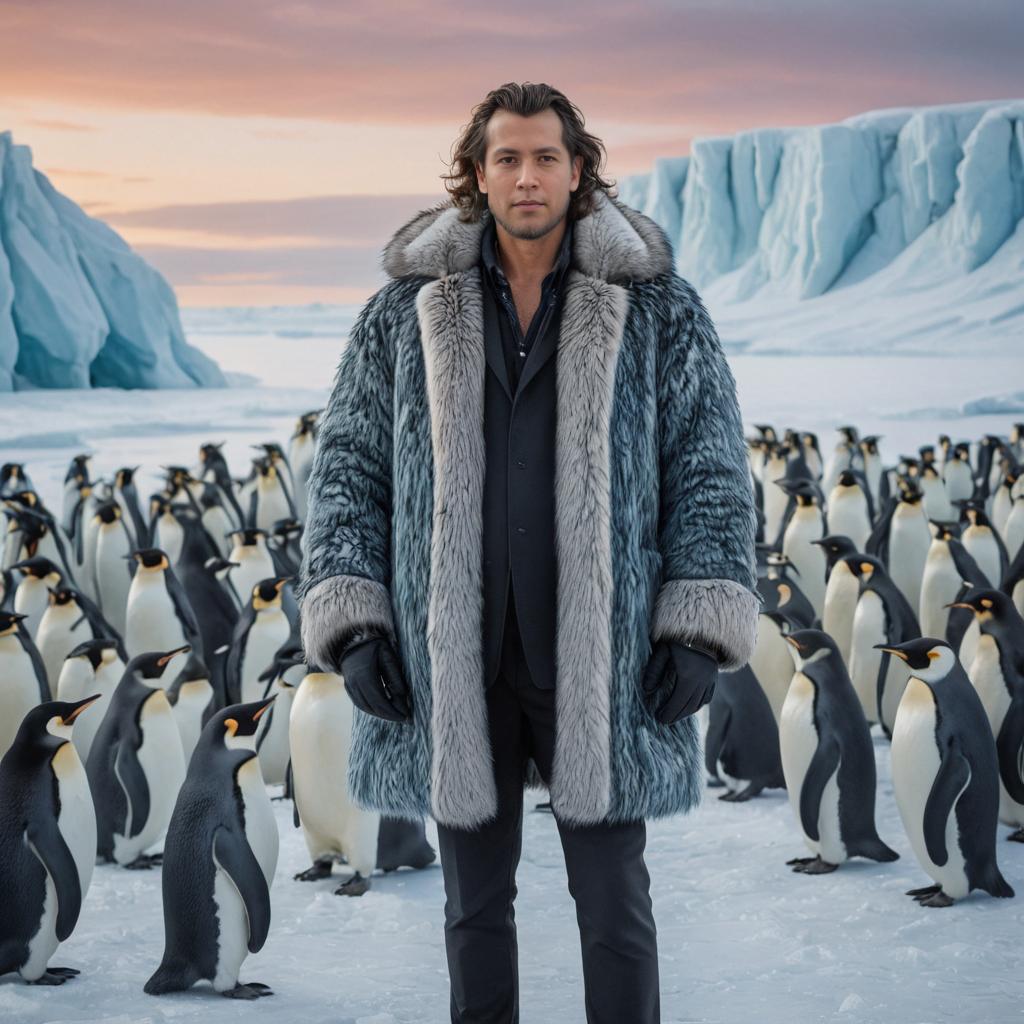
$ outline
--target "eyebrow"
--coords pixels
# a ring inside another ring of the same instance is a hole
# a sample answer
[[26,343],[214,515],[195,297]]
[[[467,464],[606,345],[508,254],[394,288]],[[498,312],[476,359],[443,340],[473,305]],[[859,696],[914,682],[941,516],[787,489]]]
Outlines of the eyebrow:
[[[560,151],[559,147],[551,146],[546,146],[533,150],[534,154],[553,153],[557,155]],[[493,151],[495,155],[506,154],[518,155],[519,150],[509,147],[500,147]]]

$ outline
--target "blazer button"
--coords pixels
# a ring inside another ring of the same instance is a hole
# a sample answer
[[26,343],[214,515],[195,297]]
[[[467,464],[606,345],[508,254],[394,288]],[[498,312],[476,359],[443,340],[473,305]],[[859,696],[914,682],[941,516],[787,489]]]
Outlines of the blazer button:
[[523,469],[526,465],[525,461],[521,460],[516,460],[516,464],[518,468]]
[[526,534],[527,531],[526,528],[520,526],[516,528],[518,534]]

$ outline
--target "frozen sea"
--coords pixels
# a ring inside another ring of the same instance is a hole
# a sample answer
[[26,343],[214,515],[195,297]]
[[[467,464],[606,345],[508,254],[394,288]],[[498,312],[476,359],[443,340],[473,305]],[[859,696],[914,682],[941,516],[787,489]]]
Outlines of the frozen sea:
[[[663,1020],[668,1024],[779,1024],[793,1020],[907,1024],[1001,1024],[1024,1017],[1020,951],[1024,925],[1024,846],[1007,842],[1000,826],[999,866],[1020,896],[999,901],[977,894],[941,912],[919,907],[903,891],[929,882],[914,860],[893,800],[887,743],[877,735],[879,834],[902,855],[894,864],[854,861],[829,876],[794,875],[783,862],[806,852],[782,790],[739,805],[720,802],[714,789],[694,814],[649,825],[648,857],[659,937]],[[138,873],[98,866],[76,930],[53,963],[80,968],[82,977],[58,989],[29,988],[10,975],[0,979],[0,1021],[14,1024],[271,1021],[344,1024],[444,1024],[448,1001],[442,925],[443,894],[440,868],[375,877],[372,891],[359,900],[333,896],[337,882],[298,883],[291,876],[309,865],[301,835],[291,827],[290,805],[275,803],[282,846],[272,897],[273,918],[267,946],[243,966],[242,979],[269,983],[277,994],[252,1005],[217,998],[207,986],[160,999],[143,995],[142,985],[161,959],[163,944],[159,871]],[[22,460],[47,502],[59,508],[61,482],[71,455],[90,450],[98,475],[122,465],[141,465],[140,492],[157,481],[161,464],[194,463],[200,442],[222,441],[235,474],[245,471],[254,442],[286,439],[298,414],[324,405],[339,354],[340,333],[316,328],[265,332],[256,325],[204,315],[191,324],[189,339],[218,361],[237,386],[205,391],[39,391],[0,395],[0,461]],[[866,352],[853,356],[730,354],[745,422],[816,430],[825,450],[833,445],[835,427],[852,421],[865,433],[880,433],[887,463],[946,432],[955,440],[1005,432],[1024,415],[1024,354],[1005,352],[981,356],[948,354],[934,358]],[[548,813],[527,814],[517,907],[523,1024],[581,1024],[584,1020],[578,936],[554,822]]]

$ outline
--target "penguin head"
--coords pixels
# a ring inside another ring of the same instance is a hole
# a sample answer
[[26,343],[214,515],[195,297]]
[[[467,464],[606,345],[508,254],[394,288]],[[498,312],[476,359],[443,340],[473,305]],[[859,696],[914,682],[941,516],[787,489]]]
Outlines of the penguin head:
[[783,477],[772,481],[785,492],[796,499],[799,506],[811,506],[815,504],[818,498],[818,489],[814,481],[806,477],[800,477],[793,479]]
[[94,518],[105,525],[110,525],[118,521],[122,515],[122,511],[119,505],[114,501],[108,501],[98,506],[94,514]]
[[292,518],[284,518],[274,522],[272,529],[273,536],[282,542],[286,542],[291,537],[301,534],[303,530],[303,526],[300,520]]
[[777,627],[780,634],[784,637],[800,628],[800,624],[785,612],[778,609],[761,609],[760,614],[772,621]]
[[841,560],[849,571],[859,579],[861,592],[871,587],[873,582],[886,577],[886,572],[882,562],[873,556],[858,552],[852,555],[846,556]]
[[163,550],[156,548],[138,549],[124,557],[133,559],[137,562],[140,569],[156,572],[161,572],[170,568],[168,556]]
[[205,443],[200,446],[199,453],[199,462],[205,464],[220,461],[221,453],[224,442],[218,443]]
[[786,642],[790,645],[790,653],[797,671],[802,671],[808,665],[828,658],[839,652],[835,642],[830,635],[819,629],[803,628],[794,631],[785,637]]
[[213,575],[219,580],[224,580],[234,568],[240,567],[241,563],[233,561],[218,556],[214,556],[207,559],[204,563],[204,568],[206,572]]
[[266,531],[261,528],[245,528],[245,529],[229,531],[228,535],[232,541],[235,547],[259,547],[265,543]]
[[44,580],[55,586],[62,582],[63,575],[60,569],[48,558],[40,555],[14,563],[10,568],[20,570],[25,577],[30,577],[36,580]]
[[132,484],[134,479],[134,475],[140,467],[136,466],[134,467],[123,467],[118,469],[115,474],[115,487],[119,488],[123,488]]
[[878,443],[881,439],[883,435],[869,435],[862,438],[859,443],[860,448],[863,453],[867,455],[879,455],[879,450]]
[[859,486],[856,476],[850,469],[843,469],[838,476],[836,487],[850,488]]
[[953,447],[952,458],[966,462],[970,462],[970,446],[968,442],[959,442]]
[[939,471],[934,461],[924,463],[918,476],[922,479],[931,482],[939,481],[941,479]]
[[37,705],[24,715],[11,750],[18,748],[16,755],[24,758],[29,755],[52,757],[53,753],[71,739],[73,727],[78,717],[99,699],[101,695],[96,694],[75,702],[49,701]]
[[284,688],[292,687],[296,684],[288,679],[289,674],[295,667],[305,665],[301,650],[296,653],[277,654],[272,665],[259,675],[258,681],[264,684],[276,683]]
[[164,652],[146,652],[131,659],[126,667],[126,673],[134,673],[146,680],[160,679],[163,675],[168,664],[179,655],[189,652],[191,648],[189,644],[173,650]]
[[928,520],[933,531],[933,536],[936,541],[947,542],[958,539],[960,535],[960,528],[958,523],[936,520]]
[[916,677],[929,684],[938,682],[945,678],[957,663],[957,657],[948,643],[940,638],[922,637],[896,644],[882,644],[874,645],[874,649],[889,653],[903,661]]
[[295,431],[292,435],[291,440],[295,440],[314,433],[316,429],[321,411],[317,410],[306,413],[299,417],[296,423]]
[[212,740],[221,742],[228,750],[243,749],[255,752],[256,735],[260,720],[275,699],[275,695],[250,703],[231,705],[217,712],[203,729],[204,736]]
[[837,432],[841,435],[843,443],[847,445],[856,445],[858,441],[858,432],[856,427],[851,425],[837,427]]
[[923,465],[932,465],[935,461],[935,449],[934,445],[922,445],[918,450],[921,461]]
[[984,587],[973,589],[960,600],[946,604],[945,608],[961,608],[971,610],[980,628],[984,631],[992,623],[1008,623],[1016,620],[1020,617],[1011,597],[993,588]]
[[816,540],[811,540],[811,544],[822,547],[828,561],[832,564],[846,555],[856,554],[856,546],[848,536],[840,534],[831,534]]
[[281,607],[281,592],[285,584],[291,580],[291,576],[280,577],[263,579],[253,586],[251,596],[253,608],[258,611],[263,609]]
[[118,658],[117,647],[117,641],[111,638],[99,638],[85,641],[74,648],[67,654],[66,660],[74,658],[84,658],[89,662],[94,672],[98,670],[102,664],[110,664]]
[[19,623],[28,617],[24,614],[0,610],[0,637],[14,635],[19,632]]
[[911,506],[919,504],[923,498],[923,493],[911,476],[902,476],[898,478],[899,499],[902,504],[911,505]]

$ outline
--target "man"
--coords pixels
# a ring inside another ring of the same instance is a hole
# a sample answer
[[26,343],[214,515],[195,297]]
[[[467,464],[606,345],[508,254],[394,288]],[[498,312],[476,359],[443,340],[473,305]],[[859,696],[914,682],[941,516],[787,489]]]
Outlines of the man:
[[699,801],[704,781],[695,711],[710,700],[718,668],[737,669],[749,659],[756,631],[753,493],[732,376],[709,318],[693,290],[673,272],[670,244],[654,222],[614,200],[599,173],[604,149],[563,94],[548,86],[507,84],[487,95],[456,145],[447,203],[422,213],[395,233],[383,262],[393,280],[369,299],[350,335],[322,425],[310,481],[310,510],[299,590],[307,660],[342,672],[356,708],[348,781],[355,800],[390,815],[436,818],[447,900],[445,934],[453,1022],[517,1022],[518,992],[513,904],[525,784],[548,787],[580,928],[588,1022],[646,1024],[659,1020],[657,949],[644,851],[646,818],[687,811]]

